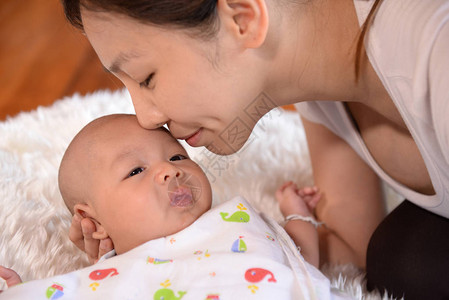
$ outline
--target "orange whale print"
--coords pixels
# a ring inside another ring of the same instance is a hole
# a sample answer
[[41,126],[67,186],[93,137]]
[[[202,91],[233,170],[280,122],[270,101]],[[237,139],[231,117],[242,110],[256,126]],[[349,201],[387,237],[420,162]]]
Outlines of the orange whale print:
[[271,271],[261,268],[250,268],[252,269],[248,269],[245,273],[245,279],[250,282],[253,283],[259,282],[263,280],[266,276],[270,276],[270,277],[267,282],[276,282],[274,275]]
[[92,271],[89,276],[90,279],[95,280],[101,280],[106,278],[107,277],[111,277],[119,274],[115,268],[111,268],[109,269],[105,269]]

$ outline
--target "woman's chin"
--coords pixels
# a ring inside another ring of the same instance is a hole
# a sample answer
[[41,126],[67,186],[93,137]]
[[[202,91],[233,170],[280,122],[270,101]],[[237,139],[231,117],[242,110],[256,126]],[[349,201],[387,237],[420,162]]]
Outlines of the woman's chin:
[[218,141],[215,141],[210,144],[206,146],[207,149],[215,154],[224,156],[233,154],[240,150],[244,145],[246,140],[246,139],[241,143],[231,142],[227,143],[227,142],[222,140],[217,142]]

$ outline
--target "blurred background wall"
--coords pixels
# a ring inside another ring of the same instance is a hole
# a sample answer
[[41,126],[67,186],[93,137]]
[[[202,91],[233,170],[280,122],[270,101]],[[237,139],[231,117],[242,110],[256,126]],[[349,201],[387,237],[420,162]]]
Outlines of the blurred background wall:
[[55,101],[76,92],[84,94],[100,89],[108,89],[115,90],[122,87],[122,83],[111,74],[105,72],[98,59],[88,42],[81,32],[71,26],[65,19],[59,0],[0,0],[0,121],[9,116],[13,116],[22,111],[29,111],[40,105],[49,105]]

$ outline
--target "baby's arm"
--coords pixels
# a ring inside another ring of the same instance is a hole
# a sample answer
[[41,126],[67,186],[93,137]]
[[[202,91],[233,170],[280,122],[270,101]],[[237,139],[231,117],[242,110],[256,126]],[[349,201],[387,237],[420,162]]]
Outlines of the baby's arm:
[[[300,189],[292,182],[287,182],[276,191],[276,198],[279,203],[281,211],[284,217],[291,215],[298,215],[305,217],[314,218],[313,211],[317,204],[321,196],[321,194],[316,187],[307,187]],[[319,266],[319,245],[318,234],[315,225],[310,222],[302,220],[291,220],[286,223],[285,228],[286,231],[291,237],[297,246],[301,247],[301,252],[306,261],[317,267]]]
[[[11,287],[18,284],[22,282],[22,281],[20,277],[16,272],[11,269],[6,268],[2,266],[0,266],[0,277],[5,280],[8,287]],[[0,293],[2,292],[0,289]]]

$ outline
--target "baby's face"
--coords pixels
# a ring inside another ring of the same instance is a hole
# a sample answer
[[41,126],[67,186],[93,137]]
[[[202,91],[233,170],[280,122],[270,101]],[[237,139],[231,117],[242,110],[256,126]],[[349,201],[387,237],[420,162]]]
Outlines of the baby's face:
[[117,253],[123,253],[147,241],[173,234],[190,225],[204,213],[210,209],[212,196],[209,181],[199,166],[188,158],[186,151],[171,135],[162,129],[152,130],[142,129],[135,118],[128,118],[123,122],[103,131],[96,135],[93,150],[96,163],[90,163],[91,174],[88,175],[93,183],[93,198],[91,202],[95,213],[94,217],[105,229],[114,242]]

